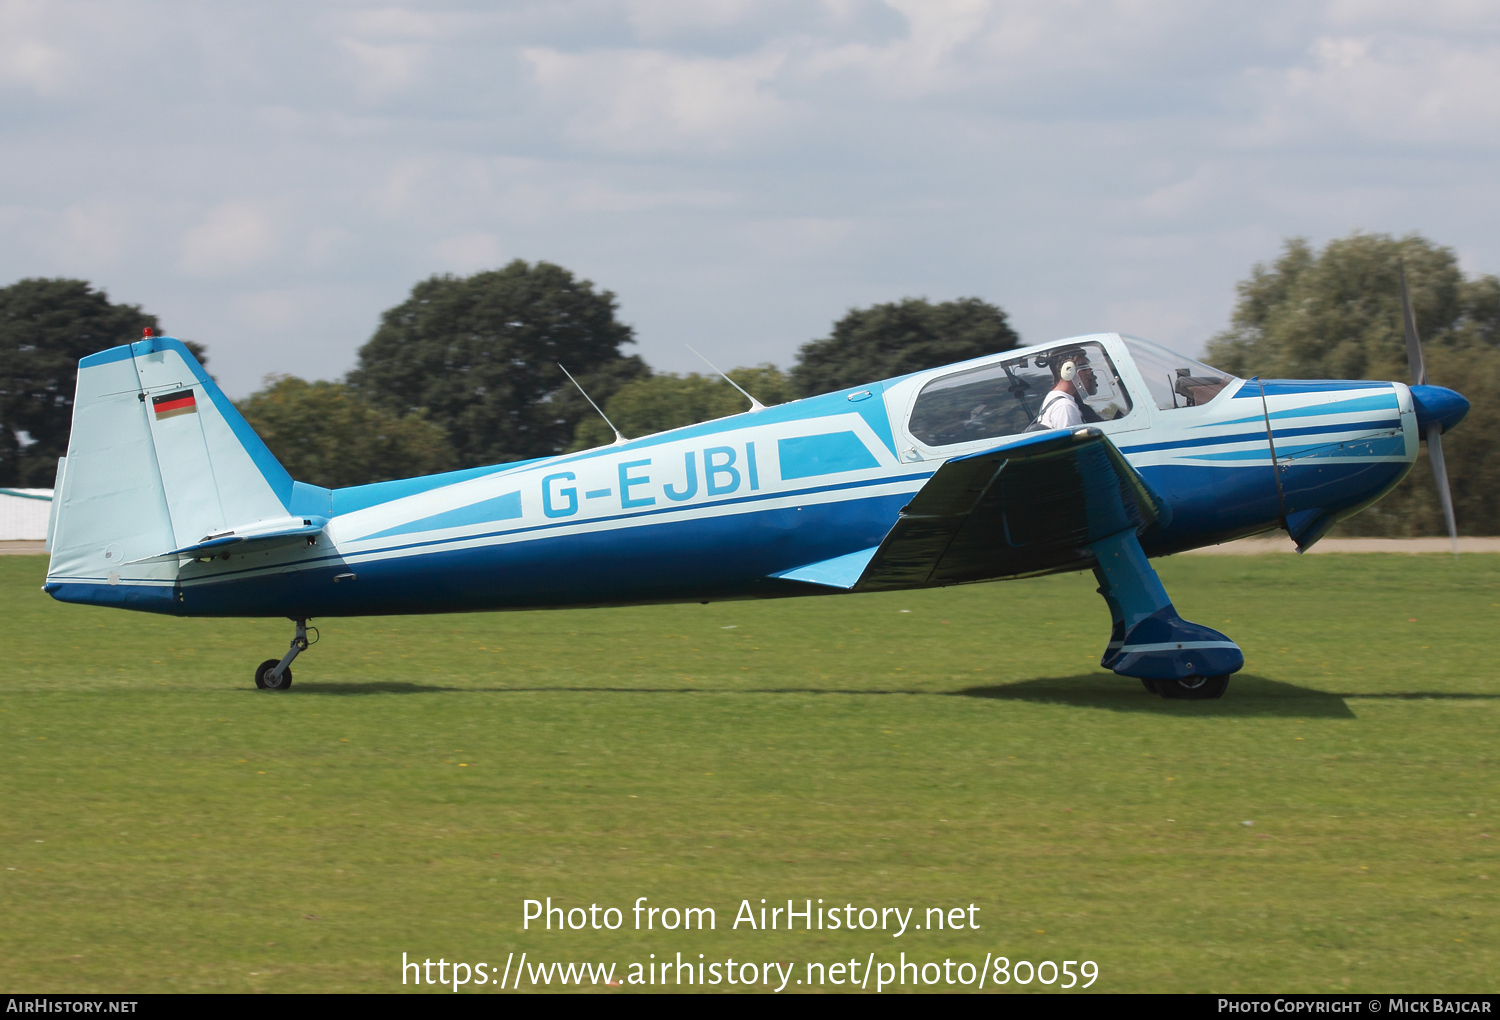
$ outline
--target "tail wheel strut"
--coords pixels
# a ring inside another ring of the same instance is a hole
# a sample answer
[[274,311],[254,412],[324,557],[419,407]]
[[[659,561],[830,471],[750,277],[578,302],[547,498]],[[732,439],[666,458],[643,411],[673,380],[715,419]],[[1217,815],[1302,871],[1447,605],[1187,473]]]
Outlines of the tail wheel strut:
[[309,629],[304,618],[295,620],[296,630],[287,653],[280,659],[268,659],[261,663],[255,671],[255,684],[258,689],[267,690],[284,690],[290,687],[292,683],[291,662],[302,652],[318,640],[318,632],[316,628],[311,628],[313,636],[309,641]]

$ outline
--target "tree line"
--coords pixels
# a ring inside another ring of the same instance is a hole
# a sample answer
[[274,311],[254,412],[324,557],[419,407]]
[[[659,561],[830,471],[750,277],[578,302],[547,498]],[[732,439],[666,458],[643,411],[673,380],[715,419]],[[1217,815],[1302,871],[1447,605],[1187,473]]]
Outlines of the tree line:
[[[311,381],[280,374],[236,405],[286,468],[298,479],[330,488],[549,456],[613,442],[614,436],[563,371],[565,367],[626,435],[635,437],[743,411],[749,406],[741,394],[715,375],[657,373],[627,348],[635,343],[633,328],[619,320],[616,296],[552,263],[515,261],[500,269],[462,277],[443,275],[420,281],[404,302],[384,312],[372,337],[359,349],[356,365],[342,381]],[[27,279],[0,290],[0,438],[0,485],[49,486],[66,448],[78,358],[136,338],[159,320],[134,305],[115,305],[84,281]],[[827,337],[804,344],[797,362],[787,373],[770,364],[731,370],[730,377],[767,405],[1014,348],[1020,341],[1002,310],[974,297],[938,303],[916,298],[849,311]],[[205,363],[208,355],[199,345],[188,345]]]
[[[330,487],[541,457],[608,444],[615,436],[561,371],[565,366],[628,438],[733,414],[748,408],[744,396],[715,375],[658,373],[629,351],[635,332],[618,318],[616,296],[554,264],[517,262],[467,277],[434,276],[417,284],[404,302],[386,311],[344,381],[312,381],[277,375],[237,406],[295,478]],[[1275,262],[1256,265],[1241,284],[1230,327],[1209,341],[1207,361],[1240,376],[1408,379],[1400,314],[1397,261],[1405,264],[1432,382],[1462,391],[1475,405],[1468,420],[1444,442],[1462,532],[1500,534],[1500,471],[1483,455],[1489,429],[1500,421],[1500,279],[1464,276],[1452,251],[1422,238],[1357,233],[1315,251],[1304,239],[1289,239]],[[157,318],[132,305],[114,304],[83,280],[26,279],[0,290],[0,485],[47,487],[66,448],[78,358],[160,328]],[[942,302],[909,298],[847,311],[826,336],[804,344],[788,371],[766,364],[729,370],[736,383],[769,405],[1022,346],[1002,309],[974,297]],[[1425,466],[1421,463],[1394,494],[1340,527],[1345,535],[1439,534],[1442,516]]]

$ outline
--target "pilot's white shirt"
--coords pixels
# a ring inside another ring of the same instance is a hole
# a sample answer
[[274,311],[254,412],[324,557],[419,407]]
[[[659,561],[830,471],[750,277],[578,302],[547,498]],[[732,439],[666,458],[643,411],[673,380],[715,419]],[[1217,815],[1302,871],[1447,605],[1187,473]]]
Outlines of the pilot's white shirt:
[[1081,412],[1075,399],[1067,393],[1057,390],[1049,391],[1043,403],[1038,421],[1049,429],[1071,428],[1083,424]]

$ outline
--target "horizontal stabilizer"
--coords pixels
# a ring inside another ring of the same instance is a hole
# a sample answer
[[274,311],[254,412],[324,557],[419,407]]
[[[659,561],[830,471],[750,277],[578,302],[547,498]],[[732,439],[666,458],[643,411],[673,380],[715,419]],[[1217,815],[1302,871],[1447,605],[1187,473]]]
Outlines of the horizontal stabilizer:
[[1034,433],[988,450],[948,460],[903,509],[854,588],[861,591],[921,587],[1087,568],[1094,560],[1088,544],[1131,527],[1140,532],[1170,522],[1171,508],[1130,465],[1098,428],[1082,428]]
[[879,547],[871,547],[856,552],[808,564],[772,575],[779,578],[846,589],[853,588]]
[[206,536],[199,542],[152,556],[130,561],[132,563],[164,562],[176,559],[244,553],[289,544],[313,544],[329,521],[323,517],[307,517],[258,522],[243,528]]

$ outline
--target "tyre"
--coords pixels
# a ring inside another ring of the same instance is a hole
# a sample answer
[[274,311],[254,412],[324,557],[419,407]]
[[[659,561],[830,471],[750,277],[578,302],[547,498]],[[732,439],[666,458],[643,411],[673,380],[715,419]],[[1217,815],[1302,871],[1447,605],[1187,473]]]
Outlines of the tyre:
[[1147,691],[1153,695],[1161,693],[1158,688],[1158,681],[1151,679],[1142,678],[1141,682]]
[[1180,680],[1156,680],[1157,691],[1163,698],[1185,700],[1209,700],[1221,698],[1227,688],[1229,677],[1225,675],[1216,677],[1191,676]]
[[263,690],[284,690],[290,687],[292,683],[292,672],[290,666],[284,670],[279,678],[271,677],[271,672],[280,661],[280,659],[267,659],[257,668],[255,674],[256,687]]

